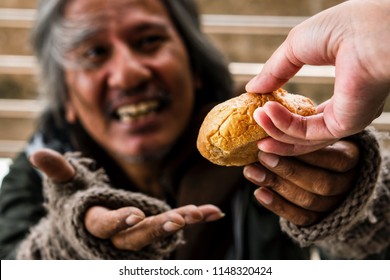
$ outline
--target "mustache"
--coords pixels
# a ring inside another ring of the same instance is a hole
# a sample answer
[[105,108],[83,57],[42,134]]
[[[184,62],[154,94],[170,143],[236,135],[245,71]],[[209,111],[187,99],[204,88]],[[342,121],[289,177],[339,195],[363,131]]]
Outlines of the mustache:
[[171,103],[172,99],[171,94],[167,91],[161,87],[151,86],[143,84],[135,88],[129,89],[119,89],[111,90],[110,94],[111,98],[104,103],[103,108],[104,115],[109,119],[115,114],[117,108],[122,105],[126,103],[134,104],[145,100],[149,100],[153,99],[158,101],[160,105],[159,108],[162,108],[166,106]]

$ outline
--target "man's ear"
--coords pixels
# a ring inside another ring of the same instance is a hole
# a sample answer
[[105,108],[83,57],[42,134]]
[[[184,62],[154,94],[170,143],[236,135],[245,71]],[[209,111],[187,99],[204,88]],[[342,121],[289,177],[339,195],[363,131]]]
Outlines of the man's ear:
[[65,108],[66,112],[65,113],[65,117],[68,122],[73,124],[74,123],[77,121],[77,115],[74,107],[70,101],[67,101]]

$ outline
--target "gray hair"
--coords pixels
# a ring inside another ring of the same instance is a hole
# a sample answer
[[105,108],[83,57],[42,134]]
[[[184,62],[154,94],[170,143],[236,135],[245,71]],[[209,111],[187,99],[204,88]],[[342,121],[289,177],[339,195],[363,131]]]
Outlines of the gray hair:
[[[163,2],[166,7],[177,30],[181,36],[187,48],[193,70],[197,77],[202,81],[203,87],[197,94],[197,104],[200,105],[210,102],[218,102],[230,97],[233,87],[233,83],[224,58],[220,52],[213,46],[201,31],[198,8],[194,0],[164,0]],[[66,47],[66,24],[63,17],[63,10],[67,0],[39,0],[37,16],[31,37],[33,48],[39,64],[39,77],[40,93],[49,101],[49,110],[58,118],[64,110],[67,99],[67,88],[64,75],[64,54]]]

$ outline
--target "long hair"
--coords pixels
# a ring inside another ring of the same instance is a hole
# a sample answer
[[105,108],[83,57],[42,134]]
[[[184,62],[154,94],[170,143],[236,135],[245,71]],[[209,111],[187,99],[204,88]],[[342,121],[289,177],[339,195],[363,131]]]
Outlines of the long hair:
[[62,12],[65,1],[63,0],[40,0],[37,9],[37,16],[32,30],[31,37],[32,47],[35,55],[38,61],[38,90],[41,96],[47,100],[48,110],[54,114],[57,120],[59,119],[62,114],[67,97],[67,89],[64,74],[64,69],[62,65],[62,55],[59,47],[60,43],[57,35],[61,29]]

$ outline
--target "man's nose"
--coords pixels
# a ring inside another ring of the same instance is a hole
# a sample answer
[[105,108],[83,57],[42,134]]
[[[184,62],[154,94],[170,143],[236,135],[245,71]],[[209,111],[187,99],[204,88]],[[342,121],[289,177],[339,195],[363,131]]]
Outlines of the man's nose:
[[144,82],[151,77],[151,71],[144,62],[142,58],[130,49],[125,47],[120,48],[116,49],[113,55],[108,81],[110,87],[117,88],[131,88],[136,87]]

